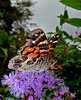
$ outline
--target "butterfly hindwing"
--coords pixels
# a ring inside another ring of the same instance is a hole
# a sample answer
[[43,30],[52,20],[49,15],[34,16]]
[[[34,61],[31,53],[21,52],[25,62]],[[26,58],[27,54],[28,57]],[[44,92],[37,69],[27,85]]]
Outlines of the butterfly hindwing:
[[[47,70],[49,66],[48,67],[49,61],[49,51],[48,42],[45,34],[43,30],[38,28],[39,29],[36,29],[30,32],[29,37],[28,35],[27,41],[24,46],[21,47],[18,51],[18,55],[10,60],[9,63],[8,67],[11,69],[22,71],[42,71]],[[24,60],[23,58],[28,58]]]

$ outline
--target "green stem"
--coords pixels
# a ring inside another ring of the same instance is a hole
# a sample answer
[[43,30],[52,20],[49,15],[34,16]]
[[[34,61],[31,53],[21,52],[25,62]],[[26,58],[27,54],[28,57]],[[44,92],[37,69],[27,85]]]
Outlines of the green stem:
[[[66,5],[65,4],[64,12],[65,14],[66,9]],[[62,31],[63,26],[62,24],[60,30]],[[64,17],[64,14],[63,15]]]

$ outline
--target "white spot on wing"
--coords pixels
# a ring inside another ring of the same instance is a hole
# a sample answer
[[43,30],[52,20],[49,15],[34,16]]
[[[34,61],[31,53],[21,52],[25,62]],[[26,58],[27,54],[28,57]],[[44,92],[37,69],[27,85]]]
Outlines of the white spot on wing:
[[35,34],[35,36],[38,36],[38,34]]
[[59,41],[53,41],[53,43],[57,43]]
[[47,40],[41,42],[37,45],[45,44],[48,44]]
[[49,41],[52,42],[52,40]]
[[35,41],[32,41],[32,43],[35,43]]

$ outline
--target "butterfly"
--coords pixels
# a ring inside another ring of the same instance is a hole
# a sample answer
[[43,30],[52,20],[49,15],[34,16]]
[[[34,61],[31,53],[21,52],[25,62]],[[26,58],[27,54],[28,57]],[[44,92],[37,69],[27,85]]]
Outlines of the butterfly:
[[33,29],[35,30],[31,31],[26,40],[26,42],[17,52],[17,56],[16,56],[9,61],[8,68],[11,69],[21,71],[39,71],[41,72],[47,70],[51,65],[53,61],[53,59],[51,59],[52,56],[55,48],[58,41],[59,35],[58,33],[53,36],[49,41],[50,42],[48,42],[45,34],[43,30],[39,28],[36,29]]

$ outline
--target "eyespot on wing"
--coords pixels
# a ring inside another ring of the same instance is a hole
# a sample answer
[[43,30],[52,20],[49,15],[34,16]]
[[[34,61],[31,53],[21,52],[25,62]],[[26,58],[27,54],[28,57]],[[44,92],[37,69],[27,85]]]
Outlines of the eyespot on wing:
[[15,69],[22,66],[21,62],[22,64],[28,57],[25,55],[18,55],[16,56],[9,61],[8,68],[11,69]]

